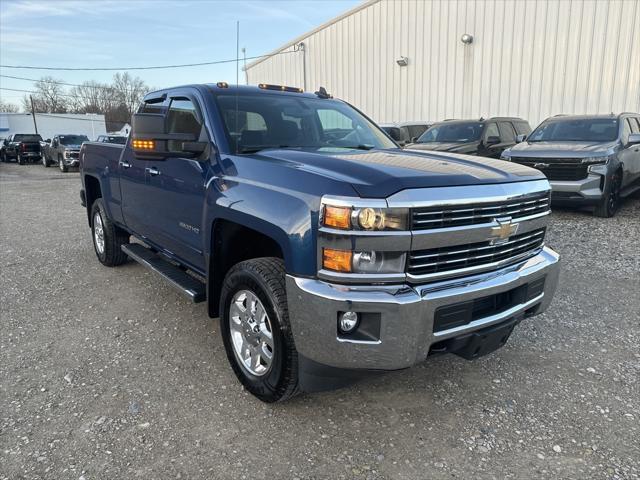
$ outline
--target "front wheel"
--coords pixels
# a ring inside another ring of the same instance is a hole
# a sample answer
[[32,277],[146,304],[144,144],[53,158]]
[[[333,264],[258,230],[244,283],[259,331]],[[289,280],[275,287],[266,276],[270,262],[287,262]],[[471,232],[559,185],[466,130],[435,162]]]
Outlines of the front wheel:
[[93,204],[91,211],[91,226],[94,248],[97,258],[103,265],[111,267],[123,264],[127,261],[127,256],[121,249],[122,245],[129,243],[130,236],[124,231],[112,223],[107,214],[102,199],[98,198]]
[[599,204],[595,207],[594,215],[598,217],[607,218],[613,217],[618,211],[620,204],[620,193],[622,182],[622,172],[618,169],[611,177],[605,188],[604,194]]
[[47,168],[49,167],[49,163],[47,159],[45,154],[43,154],[42,157],[42,162],[44,167]]
[[68,168],[66,164],[64,162],[62,158],[63,157],[59,157],[59,167],[60,171],[64,173],[68,172]]
[[248,391],[264,402],[273,402],[286,400],[298,393],[298,356],[293,339],[289,321],[285,285],[285,271],[282,259],[266,257],[244,261],[234,266],[225,277],[221,294],[221,332],[227,356],[236,376]]
[[17,156],[17,163],[20,165],[24,165],[25,163],[24,159],[23,158],[19,153]]

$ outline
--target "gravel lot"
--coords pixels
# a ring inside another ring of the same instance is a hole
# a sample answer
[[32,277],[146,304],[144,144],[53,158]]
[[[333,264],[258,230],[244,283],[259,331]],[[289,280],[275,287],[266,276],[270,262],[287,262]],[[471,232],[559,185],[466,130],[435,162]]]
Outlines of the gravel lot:
[[560,287],[549,313],[521,323],[504,349],[472,363],[453,356],[440,356],[412,369],[369,379],[345,390],[302,396],[282,405],[264,405],[242,390],[227,363],[216,320],[208,319],[204,304],[190,305],[157,277],[133,262],[114,270],[101,266],[95,258],[83,207],[79,203],[79,174],[64,174],[53,168],[0,164],[0,306],[0,479],[231,478],[235,479],[310,478],[457,478],[461,479],[544,478],[601,479],[640,477],[640,196],[630,199],[615,219],[598,219],[585,212],[554,211],[548,243],[564,256]]

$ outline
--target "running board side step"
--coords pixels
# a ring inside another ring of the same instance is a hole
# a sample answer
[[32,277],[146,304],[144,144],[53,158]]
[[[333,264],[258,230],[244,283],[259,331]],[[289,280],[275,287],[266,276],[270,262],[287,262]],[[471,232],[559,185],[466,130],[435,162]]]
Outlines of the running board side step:
[[195,278],[149,249],[139,244],[131,244],[121,245],[122,251],[129,257],[149,269],[157,273],[170,284],[194,303],[199,303],[206,300],[206,289],[205,284]]

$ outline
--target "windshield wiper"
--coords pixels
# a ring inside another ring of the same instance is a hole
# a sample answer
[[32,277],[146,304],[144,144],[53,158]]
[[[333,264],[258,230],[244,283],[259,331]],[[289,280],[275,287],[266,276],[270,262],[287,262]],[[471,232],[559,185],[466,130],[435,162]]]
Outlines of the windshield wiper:
[[376,148],[372,145],[359,144],[361,145],[351,146],[335,146],[333,147],[348,149],[366,150],[370,150],[374,148]]

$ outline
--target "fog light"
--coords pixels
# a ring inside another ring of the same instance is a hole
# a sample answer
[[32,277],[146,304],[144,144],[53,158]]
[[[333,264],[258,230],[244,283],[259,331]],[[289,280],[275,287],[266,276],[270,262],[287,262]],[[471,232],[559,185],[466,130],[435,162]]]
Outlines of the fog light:
[[352,311],[347,311],[340,314],[339,319],[339,330],[343,333],[349,333],[353,331],[357,328],[359,321],[359,317],[357,313]]

